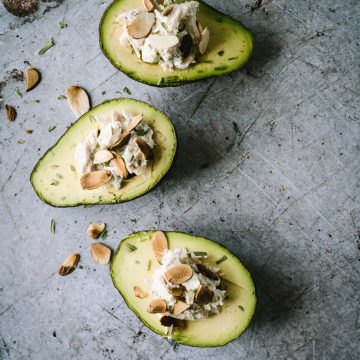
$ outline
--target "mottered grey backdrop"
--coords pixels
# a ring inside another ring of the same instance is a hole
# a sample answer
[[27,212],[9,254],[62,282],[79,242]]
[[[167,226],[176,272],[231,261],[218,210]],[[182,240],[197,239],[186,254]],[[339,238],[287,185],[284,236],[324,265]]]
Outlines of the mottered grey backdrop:
[[[159,89],[134,82],[112,67],[100,51],[98,39],[98,21],[110,1],[42,1],[38,13],[26,19],[15,18],[0,7],[1,122],[0,129],[0,359],[7,359],[275,359],[359,359],[359,299],[360,231],[359,182],[360,152],[359,84],[360,56],[360,6],[358,0],[259,0],[207,1],[212,5],[244,23],[255,34],[255,48],[251,61],[241,70],[227,76],[175,88]],[[256,314],[249,328],[241,338],[222,348],[199,349],[171,344],[146,328],[126,306],[112,284],[107,266],[96,265],[89,254],[90,241],[84,233],[89,223],[98,221],[108,223],[108,236],[105,242],[115,250],[121,238],[134,231],[152,228],[183,231],[214,239],[234,252],[251,271],[257,288],[258,302]],[[39,158],[58,138],[75,119],[64,100],[56,99],[73,83],[87,88],[94,104],[125,94],[122,88],[129,87],[132,97],[149,102],[167,113],[176,127],[179,141],[177,158],[168,176],[150,193],[127,204],[59,209],[48,207],[36,197],[29,182],[30,172]],[[28,93],[24,93],[21,72],[30,65],[39,68],[43,77],[39,87]],[[81,253],[80,266],[68,277],[57,276],[57,268],[73,250]],[[16,106],[18,117],[12,124],[6,120],[4,104]],[[57,44],[42,56],[36,54],[52,36]],[[51,218],[56,221],[56,234],[50,234]],[[241,135],[234,133],[233,121],[240,127]],[[68,27],[60,30],[59,21],[67,23]],[[16,94],[16,87],[22,90],[23,98]]]

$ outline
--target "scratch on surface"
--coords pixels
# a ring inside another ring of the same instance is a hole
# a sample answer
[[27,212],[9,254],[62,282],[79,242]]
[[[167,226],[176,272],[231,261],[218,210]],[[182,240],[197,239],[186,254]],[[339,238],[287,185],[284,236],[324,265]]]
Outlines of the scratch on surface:
[[11,179],[17,169],[18,166],[20,161],[25,153],[25,149],[23,152],[18,159],[18,160],[15,161],[15,165],[13,169],[6,179],[4,183],[1,185],[0,192],[2,192],[7,184]]
[[192,118],[196,113],[201,106],[204,101],[208,95],[211,89],[217,80],[216,77],[208,87],[196,105],[195,108],[191,114],[190,118]]
[[120,73],[117,70],[116,72],[112,74],[112,75],[107,78],[93,89],[89,92],[92,93],[104,84],[109,80],[113,78],[114,77]]

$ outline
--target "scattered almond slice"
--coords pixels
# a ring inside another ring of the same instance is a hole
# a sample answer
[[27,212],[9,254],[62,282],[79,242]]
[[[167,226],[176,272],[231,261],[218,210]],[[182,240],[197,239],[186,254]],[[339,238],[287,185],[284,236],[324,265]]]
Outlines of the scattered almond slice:
[[164,276],[167,282],[168,282],[174,285],[178,285],[188,280],[192,277],[193,273],[192,268],[188,265],[184,264],[180,264],[182,265],[175,266],[165,271]]
[[114,157],[114,156],[110,151],[106,150],[99,150],[95,153],[94,158],[94,160],[95,162],[100,164],[105,163],[113,159]]
[[176,288],[169,289],[170,293],[176,298],[184,298],[185,296],[186,288],[184,286],[180,285],[180,287]]
[[171,11],[172,12],[174,8],[175,7],[171,4],[167,6],[162,13],[163,16],[166,16],[170,15]]
[[150,12],[153,12],[156,8],[155,4],[153,0],[144,0],[144,5],[146,9]]
[[191,306],[185,302],[181,301],[177,301],[174,305],[173,309],[173,313],[174,315],[178,315],[185,311],[186,310]]
[[152,236],[151,243],[152,241],[152,248],[154,255],[159,263],[160,264],[162,264],[162,258],[165,253],[168,249],[168,242],[165,234],[161,231],[156,231]]
[[163,316],[162,318],[161,316],[160,322],[162,326],[166,327],[175,326],[173,327],[184,328],[185,326],[185,321],[169,316]]
[[13,107],[9,105],[5,105],[7,116],[8,120],[12,122],[13,120],[14,122],[17,116],[17,113],[14,107]]
[[210,37],[210,33],[207,27],[202,31],[201,35],[201,39],[198,45],[199,51],[202,56],[205,52],[208,46],[209,41]]
[[204,285],[200,285],[195,294],[195,302],[200,305],[206,305],[210,303],[212,301],[214,293],[213,295],[213,293],[208,287]]
[[134,286],[134,292],[135,296],[141,299],[143,299],[149,296],[148,295],[146,292],[142,291],[140,287],[136,286]]
[[149,160],[149,161],[154,159],[154,153],[150,146],[143,140],[141,138],[137,138],[136,137],[135,142],[138,146],[140,151],[143,155],[145,159],[145,160]]
[[127,132],[125,134],[120,137],[120,139],[111,146],[110,149],[114,149],[118,147],[121,147],[127,144],[131,136],[131,134]]
[[89,172],[83,175],[80,180],[80,183],[83,189],[89,190],[93,190],[98,188],[108,182],[112,177],[112,176],[111,172],[102,170],[100,171],[95,171]]
[[128,177],[128,173],[125,162],[121,156],[115,152],[112,153],[114,157],[112,161],[111,159],[111,164],[115,167],[120,176],[124,179],[125,179]]
[[97,239],[101,233],[105,230],[106,225],[104,223],[100,224],[97,224],[93,223],[91,224],[90,224],[87,230],[87,233],[89,237],[93,239]]
[[25,72],[25,88],[26,92],[30,91],[36,87],[40,82],[41,78],[41,76],[38,70],[34,68],[28,68]]
[[173,47],[178,44],[179,40],[177,36],[173,35],[151,35],[147,38],[150,40],[148,40],[150,45],[157,50],[166,50]]
[[152,313],[165,313],[167,309],[167,304],[166,300],[162,299],[155,299],[151,301],[147,309],[147,312]]
[[149,12],[140,12],[134,19],[127,27],[127,31],[130,36],[135,39],[141,39],[145,37],[150,33],[152,28],[155,23],[155,16],[153,13]]
[[80,257],[80,255],[76,253],[73,254],[66,258],[61,266],[58,271],[59,275],[64,276],[65,276],[73,272],[77,265],[79,261]]
[[96,262],[100,264],[108,264],[110,260],[111,254],[111,249],[106,246],[103,244],[97,243],[93,243],[90,248],[91,255]]
[[198,263],[200,264],[196,264],[197,269],[199,272],[200,273],[210,279],[215,280],[220,280],[220,278],[217,273],[216,273],[210,269],[206,266],[202,264]]
[[88,111],[89,111],[90,107],[89,97],[88,96],[84,89],[78,86],[71,86],[67,89],[66,94],[66,98],[67,96],[68,103],[71,109],[76,116],[79,117]]
[[143,115],[142,113],[132,118],[128,125],[127,132],[127,133],[131,133],[141,121],[143,119]]

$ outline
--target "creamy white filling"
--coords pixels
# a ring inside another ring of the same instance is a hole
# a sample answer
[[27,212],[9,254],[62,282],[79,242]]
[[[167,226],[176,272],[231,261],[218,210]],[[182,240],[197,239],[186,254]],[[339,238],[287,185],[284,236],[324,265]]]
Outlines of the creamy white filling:
[[[121,186],[122,178],[115,167],[110,162],[105,164],[94,164],[94,155],[97,150],[104,149],[108,149],[126,132],[132,117],[127,111],[122,111],[121,114],[115,112],[109,116],[96,116],[96,120],[98,125],[98,130],[94,130],[88,136],[85,141],[78,143],[75,151],[76,169],[79,174],[82,175],[96,167],[97,170],[106,170],[112,172],[112,185],[119,189]],[[153,138],[153,131],[145,121],[141,121],[132,133],[129,142],[121,148],[116,150],[119,155],[124,159],[126,167],[129,173],[137,175],[141,175],[145,173],[148,162],[145,159],[139,148],[135,142],[136,138],[142,138],[152,149],[155,145]]]
[[[194,272],[191,278],[182,284],[186,289],[185,296],[185,300],[191,307],[179,315],[170,315],[183,320],[196,320],[206,318],[213,314],[218,314],[224,303],[225,297],[225,291],[216,288],[220,285],[220,280],[216,280],[210,279],[199,273]],[[186,248],[177,248],[172,250],[168,250],[164,255],[162,259],[162,264],[154,273],[152,283],[152,294],[156,297],[166,300],[169,308],[173,307],[176,301],[175,297],[171,294],[171,290],[178,287],[167,283],[164,278],[164,274],[168,269],[181,264],[188,264],[196,271],[196,263],[199,262],[189,256]],[[201,284],[209,287],[214,294],[212,302],[206,305],[199,305],[194,303],[195,292]],[[211,270],[216,271],[217,269],[209,267]]]
[[[160,64],[164,70],[179,69],[185,69],[195,62],[195,58],[197,54],[197,50],[194,44],[199,42],[201,37],[200,31],[197,22],[198,2],[194,1],[190,1],[179,4],[172,3],[171,1],[166,1],[163,5],[159,5],[158,9],[154,10],[155,18],[155,22],[150,35],[145,38],[139,39],[132,38],[127,31],[127,27],[140,12],[145,12],[145,9],[132,9],[120,15],[120,21],[123,26],[123,31],[119,40],[121,44],[125,44],[127,39],[128,44],[132,47],[137,57],[148,63],[153,63]],[[186,34],[189,34],[193,40],[193,45],[189,55],[185,59],[180,49],[181,41]],[[167,42],[168,46],[167,48],[163,41],[161,47],[157,46],[160,41],[154,41],[154,35],[163,37],[174,36],[177,40],[176,42],[172,41]],[[167,16],[163,15],[162,11],[170,4],[174,8]]]

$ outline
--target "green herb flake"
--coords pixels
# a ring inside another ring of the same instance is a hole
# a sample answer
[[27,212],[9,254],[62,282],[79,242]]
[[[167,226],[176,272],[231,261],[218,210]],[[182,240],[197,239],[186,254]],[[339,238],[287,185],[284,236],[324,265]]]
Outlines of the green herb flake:
[[46,52],[52,47],[55,45],[54,39],[52,37],[44,46],[39,52],[39,53],[37,54],[42,55]]
[[67,98],[67,97],[63,95],[60,95],[56,98],[59,100],[66,100]]
[[199,257],[207,257],[208,255],[208,253],[206,252],[196,251],[192,253],[194,255],[192,256]]
[[223,56],[224,55],[224,51],[222,50],[218,52],[218,54],[219,56]]
[[165,31],[168,31],[168,27],[167,27],[166,23],[162,22],[161,21],[161,25]]
[[16,92],[18,96],[22,98],[23,96],[23,95],[19,89],[20,88],[16,88]]
[[143,136],[147,134],[148,132],[148,130],[141,129],[137,130],[135,128],[135,132],[137,136]]
[[90,208],[94,206],[93,204],[88,204],[83,206],[85,207],[83,208]]
[[63,175],[62,175],[59,173],[57,173],[56,176],[57,178],[62,179],[63,179]]
[[238,306],[244,313],[245,310],[243,306],[239,305]]
[[28,134],[32,134],[33,132],[33,130],[32,129],[28,129],[24,131]]
[[107,238],[107,229],[106,228],[102,231],[101,235],[101,239],[104,240]]
[[225,261],[226,259],[227,261],[227,256],[225,255],[218,260],[216,262],[217,265]]
[[151,259],[150,261],[149,259],[147,266],[147,271],[150,271],[152,263]]
[[63,22],[65,21],[60,21],[59,24],[60,28],[63,29],[68,27],[67,23]]
[[32,103],[40,103],[40,100],[36,99],[37,100],[33,100]]
[[62,196],[61,199],[63,201],[67,198],[64,196]]
[[75,172],[76,170],[75,166],[71,164],[70,167],[71,171]]
[[22,139],[18,139],[17,142],[19,144],[24,144],[25,142],[26,141]]
[[131,244],[127,243],[126,245],[129,251],[132,252],[137,250],[137,247]]
[[137,223],[137,219],[135,218],[129,220],[132,221],[130,222]]
[[233,122],[233,128],[235,132],[237,135],[241,135],[241,131],[237,123],[235,122]]
[[51,222],[50,226],[50,230],[51,234],[55,234],[56,225],[54,219],[52,219]]
[[51,126],[48,128],[48,132],[52,132],[56,127],[57,126]]
[[126,87],[125,86],[123,90],[124,92],[125,93],[129,95],[131,95],[131,91]]

